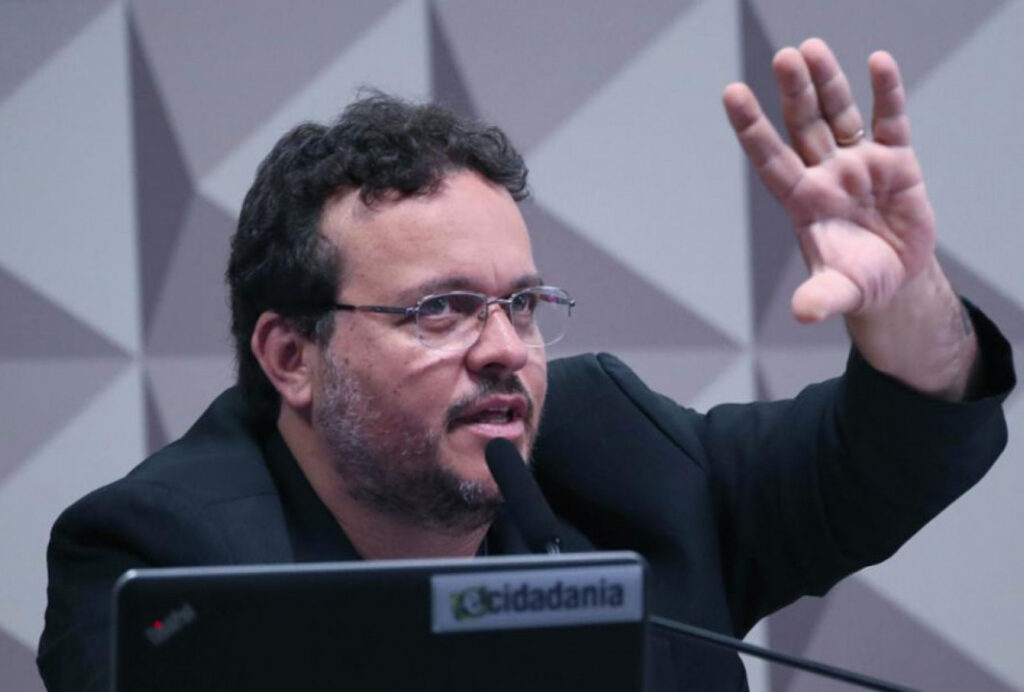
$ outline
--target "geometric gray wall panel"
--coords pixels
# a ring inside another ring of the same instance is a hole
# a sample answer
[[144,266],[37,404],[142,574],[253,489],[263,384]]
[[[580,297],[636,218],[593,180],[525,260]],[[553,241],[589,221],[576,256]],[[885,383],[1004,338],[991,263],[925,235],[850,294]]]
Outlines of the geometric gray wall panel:
[[203,197],[196,195],[191,198],[184,215],[176,246],[170,251],[162,284],[154,297],[146,337],[147,354],[175,355],[194,354],[220,354],[230,352],[230,340],[225,326],[229,323],[230,313],[223,289],[223,277],[229,251],[229,243],[236,221]]
[[132,3],[134,19],[158,76],[172,122],[176,124],[188,167],[195,177],[204,175],[250,131],[275,110],[279,103],[327,64],[394,4],[395,0],[360,0],[344,2],[253,0],[165,2],[161,0],[146,0]]
[[[827,599],[806,598],[773,618],[770,639],[772,647],[843,666],[856,667],[860,661],[871,659],[873,673],[883,678],[927,690],[945,689],[978,692],[1011,692],[1013,686],[981,667],[948,642],[941,634],[930,630],[898,606],[876,592],[856,576],[833,588]],[[844,685],[829,686],[811,676],[797,682],[798,675],[781,666],[773,669],[773,688],[790,692],[809,692],[813,690],[850,689]],[[855,637],[845,628],[851,623],[871,623],[873,638]]]
[[694,3],[653,0],[644,3],[642,12],[630,3],[577,0],[550,2],[543,0],[509,3],[481,3],[470,0],[451,0],[439,4],[440,23],[453,46],[454,56],[461,66],[465,84],[473,95],[479,116],[511,121],[507,129],[520,148],[527,152],[573,111],[676,16]]
[[129,31],[135,184],[136,201],[135,205],[141,279],[141,306],[144,329],[147,333],[166,273],[181,232],[181,227],[193,187],[174,127],[146,52],[133,22]]
[[[775,119],[778,107],[769,60],[778,48],[813,34],[831,41],[867,114],[866,57],[875,48],[890,49],[903,68],[914,137],[938,219],[939,256],[955,286],[995,318],[1018,350],[1024,347],[1024,237],[1020,189],[1024,176],[1024,41],[1024,0],[927,0],[808,3],[801,0],[579,0],[482,3],[471,0],[222,0],[55,0],[0,3],[0,524],[0,692],[40,689],[31,658],[43,621],[46,534],[58,512],[77,496],[126,472],[149,451],[177,437],[234,375],[223,270],[239,205],[261,156],[284,130],[303,120],[330,118],[366,84],[414,98],[430,96],[505,127],[531,166],[534,198],[523,205],[541,272],[570,290],[579,303],[576,326],[551,355],[603,349],[622,356],[655,388],[690,406],[791,395],[811,381],[836,374],[848,354],[841,322],[804,327],[790,316],[789,296],[806,274],[785,215],[746,165],[721,109],[720,92],[729,80],[748,80]],[[1024,481],[1024,404],[1018,394],[1009,400],[1010,446],[990,475],[886,564],[866,570],[821,599],[802,599],[754,630],[753,640],[931,690],[1024,690],[1018,623],[1024,620],[1024,546],[1018,537]],[[756,664],[750,668],[753,690],[823,688]]]
[[0,62],[0,102],[13,91],[56,51],[63,47],[65,43],[95,17],[102,9],[111,4],[113,0],[78,0],[74,2],[7,2],[0,5],[0,46],[4,46],[3,58]]
[[0,689],[12,692],[43,692],[44,688],[34,664],[34,651],[29,647],[6,633],[0,627],[0,671],[3,671],[3,676],[0,680]]

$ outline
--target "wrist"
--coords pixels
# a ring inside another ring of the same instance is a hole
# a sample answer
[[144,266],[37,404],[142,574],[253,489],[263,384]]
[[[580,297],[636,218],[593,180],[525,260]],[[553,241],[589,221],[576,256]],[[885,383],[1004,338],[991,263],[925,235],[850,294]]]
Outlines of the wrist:
[[951,400],[960,399],[965,395],[977,356],[977,343],[968,313],[934,256],[928,266],[910,281],[884,306],[865,312],[846,316],[846,324],[854,345],[873,367],[924,393]]

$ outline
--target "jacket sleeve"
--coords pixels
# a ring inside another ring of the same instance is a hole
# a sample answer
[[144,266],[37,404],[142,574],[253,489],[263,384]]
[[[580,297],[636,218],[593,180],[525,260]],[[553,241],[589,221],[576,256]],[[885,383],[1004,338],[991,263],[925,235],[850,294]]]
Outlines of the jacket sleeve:
[[839,578],[885,558],[983,475],[1005,446],[1007,433],[1001,403],[1015,382],[1007,341],[982,314],[972,311],[985,366],[975,400],[953,403],[931,399],[874,370],[855,352],[843,377],[808,387],[793,400],[721,405],[702,415],[650,390],[625,364],[607,353],[553,362],[548,397],[534,456],[534,470],[553,506],[602,549],[631,549],[643,553],[652,567],[653,608],[666,616],[741,635],[764,616],[806,594],[824,594]]
[[206,510],[184,494],[158,484],[137,481],[129,478],[95,491],[67,509],[54,524],[47,555],[49,576],[48,602],[37,662],[47,690],[95,690],[104,692],[110,688],[110,659],[112,588],[119,576],[129,569],[154,566],[231,563],[229,551],[215,523],[207,520]]
[[699,429],[715,499],[726,585],[736,631],[745,632],[760,618],[805,594],[823,595],[841,577],[890,557],[904,542],[982,477],[1006,445],[1007,431],[1001,403],[1015,383],[1010,346],[983,314],[972,310],[984,366],[975,399],[962,402],[941,401],[919,393],[874,370],[858,353],[852,351],[844,377],[809,388],[791,401],[711,409]]

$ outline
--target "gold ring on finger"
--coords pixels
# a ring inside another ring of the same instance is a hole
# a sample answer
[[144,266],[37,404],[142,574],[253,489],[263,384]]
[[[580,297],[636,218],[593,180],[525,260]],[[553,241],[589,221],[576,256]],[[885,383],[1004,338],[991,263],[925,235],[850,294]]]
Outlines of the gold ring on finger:
[[861,128],[852,135],[848,137],[843,137],[837,136],[836,139],[838,146],[843,147],[849,147],[857,144],[865,137],[865,132],[863,128]]

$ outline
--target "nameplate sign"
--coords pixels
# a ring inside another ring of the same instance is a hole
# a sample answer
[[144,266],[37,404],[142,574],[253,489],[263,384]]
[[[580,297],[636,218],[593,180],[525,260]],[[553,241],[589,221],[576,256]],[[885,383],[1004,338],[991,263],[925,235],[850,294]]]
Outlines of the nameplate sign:
[[640,565],[616,565],[547,569],[480,572],[461,574],[440,574],[431,577],[432,605],[432,629],[434,633],[523,628],[554,627],[588,624],[637,622],[643,618],[643,573]]

